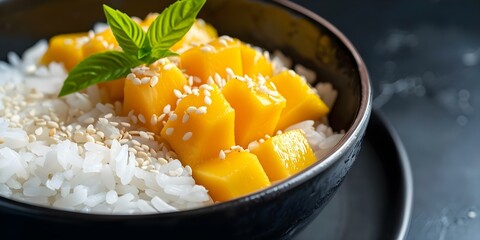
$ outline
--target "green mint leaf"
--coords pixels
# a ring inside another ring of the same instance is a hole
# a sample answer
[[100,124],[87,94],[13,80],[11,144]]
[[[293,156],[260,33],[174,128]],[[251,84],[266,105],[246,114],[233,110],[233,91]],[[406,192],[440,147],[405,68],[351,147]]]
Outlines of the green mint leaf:
[[108,51],[101,53],[95,54],[85,59],[73,68],[70,72],[58,96],[64,96],[84,89],[91,85],[124,77],[135,67],[143,63],[134,57],[121,51]]
[[147,34],[152,48],[152,52],[156,55],[167,50],[182,38],[188,31],[194,23],[197,15],[204,4],[205,4],[206,0],[179,0],[164,10],[155,20],[148,29]]
[[115,10],[106,5],[103,5],[104,11],[106,16],[107,22],[111,29],[115,38],[125,53],[135,56],[137,56],[140,48],[149,49],[149,43],[144,43],[147,36],[146,32],[134,21],[127,15],[118,10]]

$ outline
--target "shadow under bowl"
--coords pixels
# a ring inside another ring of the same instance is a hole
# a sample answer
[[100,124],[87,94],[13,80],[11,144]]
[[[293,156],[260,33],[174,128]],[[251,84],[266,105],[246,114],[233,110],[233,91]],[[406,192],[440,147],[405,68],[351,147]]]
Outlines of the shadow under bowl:
[[[77,238],[104,235],[112,237],[146,237],[150,236],[182,238],[191,237],[217,239],[282,239],[291,238],[313,220],[339,187],[359,152],[371,110],[371,92],[367,70],[360,56],[344,35],[328,22],[310,11],[288,1],[209,0],[199,16],[215,26],[220,34],[229,35],[271,51],[279,49],[295,63],[299,63],[316,72],[318,81],[330,82],[338,92],[337,100],[329,116],[330,125],[337,131],[345,130],[346,134],[325,158],[292,177],[266,189],[244,197],[202,208],[177,212],[146,215],[106,215],[78,213],[35,206],[0,197],[0,230],[3,236],[27,237],[31,235],[53,237],[73,236]],[[135,16],[144,16],[151,11],[160,11],[172,1],[124,0],[108,0],[103,2],[94,0],[46,0],[42,1],[26,0],[0,1],[0,55],[3,59],[9,50],[20,53],[40,39],[47,39],[55,34],[87,31],[98,21],[105,21],[101,6],[102,2]]]

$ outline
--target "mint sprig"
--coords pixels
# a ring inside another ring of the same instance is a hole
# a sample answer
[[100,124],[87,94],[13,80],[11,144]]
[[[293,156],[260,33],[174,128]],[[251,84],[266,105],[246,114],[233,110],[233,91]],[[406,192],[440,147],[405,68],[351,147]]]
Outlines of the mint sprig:
[[194,23],[197,15],[207,0],[179,0],[163,11],[154,21],[146,32],[126,14],[118,10],[114,10],[106,5],[103,6],[107,21],[122,51],[111,51],[95,54],[85,59],[74,67],[70,72],[58,96],[64,96],[84,89],[92,85],[117,79],[125,76],[135,67],[144,64],[148,65],[161,58],[178,55],[168,50],[185,35]]

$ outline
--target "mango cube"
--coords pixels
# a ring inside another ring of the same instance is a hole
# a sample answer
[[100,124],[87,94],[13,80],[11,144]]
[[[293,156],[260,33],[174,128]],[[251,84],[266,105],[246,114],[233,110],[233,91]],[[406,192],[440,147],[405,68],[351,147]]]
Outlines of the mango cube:
[[266,135],[272,135],[276,127],[283,109],[286,107],[286,100],[269,84],[267,84],[264,78],[253,79],[246,77],[244,78],[235,78],[228,81],[222,91],[226,99],[235,110],[235,140],[238,145],[246,148],[250,142],[262,138]]
[[138,121],[138,124],[145,126],[149,130],[155,133],[159,133],[163,127],[162,121],[167,118],[163,110],[174,110],[178,98],[173,91],[176,89],[182,89],[187,80],[183,74],[176,66],[165,59],[156,62],[149,67],[140,67],[133,69],[132,73],[128,75],[125,81],[124,94],[124,114],[129,115],[133,114]]
[[266,174],[255,155],[247,152],[238,152],[234,151],[227,154],[225,159],[215,158],[205,162],[197,166],[193,169],[193,175],[197,183],[206,187],[214,201],[227,201],[253,192],[264,188],[270,186],[270,182]]
[[234,130],[235,112],[215,84],[209,85],[205,84],[200,86],[198,94],[189,94],[180,100],[174,112],[175,118],[170,117],[161,132],[161,136],[165,139],[179,156],[180,161],[185,165],[190,165],[192,168],[202,162],[213,158],[219,156],[219,152],[223,149],[228,149],[235,144]]
[[82,47],[89,39],[87,33],[74,33],[72,34],[65,34],[57,35],[51,38],[49,42],[49,47],[44,55],[40,61],[43,64],[47,64],[51,62],[60,62],[64,64],[65,68],[69,71],[76,65],[84,58],[83,54]]
[[272,76],[273,72],[273,67],[269,59],[259,51],[250,46],[246,44],[242,43],[241,46],[242,65],[244,74],[249,76],[254,77],[260,74],[263,76],[268,77]]
[[270,78],[269,80],[274,83],[277,89],[280,93],[287,101],[286,106],[281,115],[276,130],[283,130],[293,124],[306,120],[317,120],[326,115],[329,111],[329,109],[326,105],[320,98],[317,93],[313,90],[301,76],[290,70],[284,71]]
[[198,84],[207,83],[209,78],[215,79],[216,74],[223,79],[227,79],[230,71],[235,75],[243,76],[242,63],[242,58],[240,48],[240,41],[232,39],[228,37],[220,37],[208,43],[191,48],[180,55],[180,63],[181,69],[184,69],[187,74],[193,76],[197,77],[202,81]]
[[308,143],[306,138],[301,130],[293,130],[275,136],[268,139],[251,150],[251,152],[257,156],[263,168],[272,182],[284,179],[299,172],[314,163],[316,160],[315,154]]

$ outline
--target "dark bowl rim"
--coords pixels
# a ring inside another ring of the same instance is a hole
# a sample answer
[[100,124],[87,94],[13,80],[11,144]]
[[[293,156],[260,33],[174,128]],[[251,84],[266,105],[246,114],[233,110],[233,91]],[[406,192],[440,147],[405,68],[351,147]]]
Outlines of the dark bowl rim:
[[287,181],[282,181],[271,186],[246,196],[237,198],[226,202],[218,203],[208,206],[174,212],[129,215],[125,214],[115,214],[85,213],[59,209],[36,205],[11,199],[0,196],[0,207],[15,211],[19,214],[31,216],[32,213],[39,213],[33,216],[43,218],[50,218],[54,220],[75,220],[84,219],[93,222],[106,222],[142,219],[176,218],[187,217],[193,215],[202,215],[222,211],[226,209],[240,207],[267,199],[272,199],[281,192],[287,191],[292,188],[296,187],[307,181],[331,166],[337,161],[356,143],[358,138],[362,138],[369,120],[372,108],[372,96],[370,82],[368,72],[365,64],[359,53],[345,35],[329,22],[315,13],[295,3],[288,0],[276,0],[268,1],[264,0],[261,2],[267,2],[276,5],[280,8],[293,13],[313,22],[316,25],[322,26],[332,33],[344,46],[352,56],[358,68],[361,84],[361,100],[360,107],[356,115],[354,122],[341,140],[329,153],[322,162],[318,162],[291,177]]

